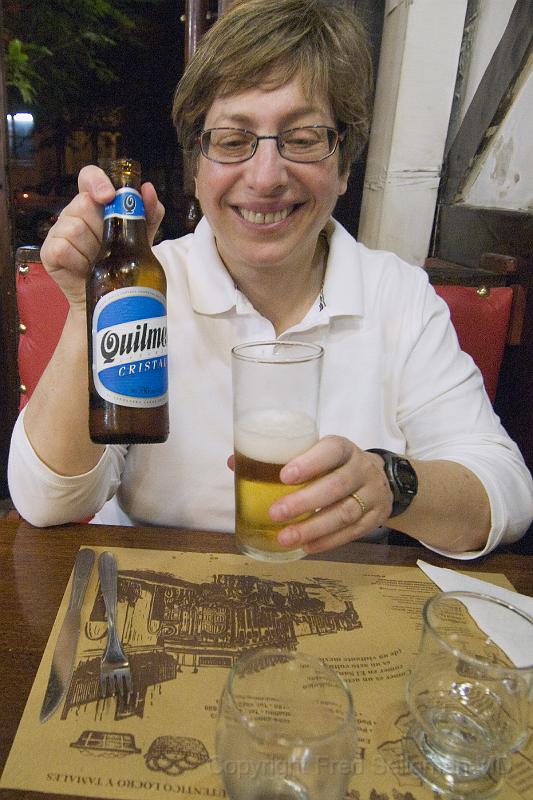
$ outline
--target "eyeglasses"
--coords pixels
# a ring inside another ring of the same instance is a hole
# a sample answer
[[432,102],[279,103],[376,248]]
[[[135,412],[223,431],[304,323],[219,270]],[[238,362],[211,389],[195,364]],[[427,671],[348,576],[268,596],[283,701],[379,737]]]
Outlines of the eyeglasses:
[[330,127],[319,125],[314,125],[286,130],[276,135],[259,136],[249,130],[234,128],[215,128],[202,131],[199,137],[201,152],[207,159],[220,163],[234,163],[243,162],[252,158],[256,152],[259,141],[265,139],[276,140],[278,152],[284,158],[290,161],[300,163],[311,163],[318,162],[331,156],[335,151],[339,142],[345,135]]

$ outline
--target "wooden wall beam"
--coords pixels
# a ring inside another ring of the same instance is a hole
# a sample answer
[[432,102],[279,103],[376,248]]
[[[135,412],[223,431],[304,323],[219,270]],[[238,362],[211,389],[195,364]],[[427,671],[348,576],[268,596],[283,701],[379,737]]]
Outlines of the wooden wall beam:
[[199,41],[209,26],[210,21],[209,12],[209,0],[186,0],[185,23],[186,28],[185,33],[185,63],[187,63],[195,51]]
[[520,71],[532,45],[533,33],[531,21],[532,0],[517,0],[505,31],[489,63],[445,159],[444,176],[440,201],[444,204],[453,202],[460,190],[469,171],[474,158],[483,143],[487,129],[493,125],[496,115],[503,112],[502,105]]
[[[16,312],[14,262],[12,247],[11,202],[8,175],[8,150],[6,121],[7,103],[3,49],[0,52],[0,498],[7,497],[7,459],[12,428],[16,418],[18,406],[18,386]],[[0,0],[0,27],[3,27],[3,8]]]

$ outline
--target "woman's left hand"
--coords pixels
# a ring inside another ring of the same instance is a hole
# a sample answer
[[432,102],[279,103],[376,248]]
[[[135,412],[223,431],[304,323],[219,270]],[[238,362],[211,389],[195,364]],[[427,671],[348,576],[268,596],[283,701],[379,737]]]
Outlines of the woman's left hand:
[[[270,509],[270,516],[276,523],[290,523],[278,534],[278,541],[284,546],[301,547],[309,553],[316,553],[331,549],[366,535],[389,519],[392,508],[393,497],[383,467],[383,460],[379,455],[362,450],[349,440],[339,436],[326,436],[310,449],[284,466],[280,473],[281,480],[287,484],[299,484],[309,482],[307,486],[275,502]],[[317,509],[316,513],[304,521],[290,524],[291,519]]]

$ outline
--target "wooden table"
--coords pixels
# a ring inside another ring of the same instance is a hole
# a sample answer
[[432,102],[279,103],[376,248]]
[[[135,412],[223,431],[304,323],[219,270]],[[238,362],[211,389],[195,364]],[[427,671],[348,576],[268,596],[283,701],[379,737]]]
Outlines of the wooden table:
[[[127,547],[204,552],[236,552],[234,539],[231,535],[151,527],[139,528],[87,525],[67,525],[42,530],[34,528],[24,522],[0,519],[0,688],[1,694],[0,771],[4,765],[72,569],[74,559],[79,546]],[[504,573],[518,591],[533,596],[533,556],[499,551],[477,560],[464,562],[443,558],[422,547],[381,545],[366,543],[353,543],[312,559],[390,565],[415,566],[417,557],[436,565],[475,571]],[[27,791],[0,790],[0,800],[30,798],[55,797]]]

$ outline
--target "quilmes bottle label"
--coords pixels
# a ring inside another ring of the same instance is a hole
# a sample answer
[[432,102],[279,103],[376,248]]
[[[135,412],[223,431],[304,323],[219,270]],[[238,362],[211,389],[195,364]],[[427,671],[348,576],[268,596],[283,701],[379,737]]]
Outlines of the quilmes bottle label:
[[145,219],[145,213],[144,205],[141,194],[135,189],[128,187],[122,187],[117,190],[114,200],[104,207],[104,220],[110,217],[116,217],[124,219]]
[[96,391],[104,400],[123,406],[145,408],[163,405],[167,402],[168,384],[167,355],[167,328],[166,303],[164,295],[156,290],[146,287],[132,286],[115,290],[103,296],[95,306],[92,323],[93,362],[92,369]]

